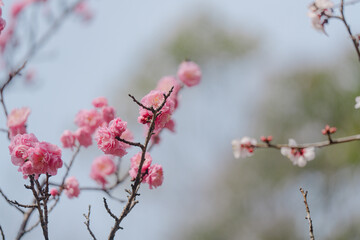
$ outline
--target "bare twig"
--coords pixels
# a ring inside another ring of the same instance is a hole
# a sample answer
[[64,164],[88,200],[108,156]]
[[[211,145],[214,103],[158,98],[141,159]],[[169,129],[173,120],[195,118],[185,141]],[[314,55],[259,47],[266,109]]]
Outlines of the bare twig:
[[14,204],[14,202],[8,199],[8,197],[3,193],[1,189],[0,188],[0,193],[3,197],[10,205],[14,207],[23,214],[24,214],[24,211],[23,210],[19,208],[17,204]]
[[2,239],[3,240],[5,240],[5,235],[1,226],[0,224],[0,231]]
[[106,199],[107,198],[103,198],[105,208],[111,217],[115,219],[115,221],[118,221],[118,218],[113,214],[108,206]]
[[308,191],[304,191],[303,188],[300,188],[300,192],[302,193],[304,200],[304,202],[306,210],[307,215],[306,215],[305,219],[307,219],[309,224],[309,230],[310,240],[315,240],[314,234],[313,231],[313,227],[312,220],[310,216],[310,210],[308,205],[307,198]]
[[90,217],[91,209],[91,205],[89,205],[88,209],[88,213],[87,215],[85,214],[82,215],[85,217],[86,221],[84,223],[87,227],[87,229],[92,237],[94,239],[92,240],[96,240],[96,238],[94,234],[90,228]]
[[19,75],[21,71],[25,68],[27,62],[25,60],[24,63],[16,70],[10,73],[7,80],[5,82],[1,87],[0,90],[0,101],[1,103],[6,117],[8,116],[8,112],[5,104],[4,97],[4,91],[6,87],[7,86],[9,85],[12,80],[13,80],[15,76]]

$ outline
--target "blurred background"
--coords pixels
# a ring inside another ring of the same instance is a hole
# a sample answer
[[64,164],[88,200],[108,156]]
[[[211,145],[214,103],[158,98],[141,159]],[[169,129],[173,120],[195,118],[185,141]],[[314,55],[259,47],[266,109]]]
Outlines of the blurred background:
[[[328,36],[312,29],[307,13],[308,1],[278,1],[192,0],[172,1],[155,0],[151,1],[88,1],[94,16],[90,21],[83,22],[75,16],[69,18],[47,44],[42,47],[28,64],[25,71],[33,71],[34,77],[30,82],[20,77],[4,92],[8,109],[29,106],[32,111],[28,121],[28,132],[34,133],[40,141],[48,141],[60,146],[60,136],[65,129],[75,130],[74,118],[79,109],[90,109],[92,100],[99,96],[106,96],[121,118],[127,121],[137,140],[143,141],[143,128],[137,122],[138,108],[126,94],[131,93],[139,99],[155,87],[158,80],[163,76],[176,74],[178,64],[187,57],[202,66],[203,78],[200,85],[182,91],[180,105],[174,116],[176,123],[176,133],[163,132],[161,143],[152,150],[153,161],[163,165],[165,178],[163,186],[151,191],[145,184],[141,189],[140,202],[123,222],[124,230],[117,232],[117,239],[192,240],[244,239],[249,240],[307,239],[309,234],[300,186],[309,191],[308,199],[313,220],[315,237],[321,239],[360,239],[360,167],[359,143],[355,142],[317,150],[315,159],[304,168],[295,167],[276,150],[256,150],[253,157],[245,159],[234,159],[231,147],[232,139],[247,136],[258,138],[262,135],[273,135],[274,142],[287,143],[289,138],[295,138],[299,143],[325,140],[320,130],[327,124],[338,127],[335,137],[358,134],[360,113],[354,109],[355,97],[359,95],[360,73],[355,51],[343,25],[333,19],[326,28]],[[50,239],[91,239],[85,227],[83,215],[91,204],[91,227],[98,239],[106,239],[113,222],[103,206],[101,192],[81,192],[79,198],[70,200],[64,196],[49,218]],[[11,163],[6,135],[2,134],[0,142],[0,188],[11,198],[27,204],[32,198],[30,193],[22,186],[27,182]],[[77,177],[81,186],[97,186],[89,177],[91,163],[101,152],[94,146],[81,150],[70,174]],[[8,239],[15,238],[22,216],[0,198],[0,223]],[[346,7],[346,15],[354,33],[360,33],[359,4]],[[131,185],[128,180],[113,192],[118,198],[126,199],[124,189]],[[41,227],[38,227],[22,239],[42,239]],[[120,214],[123,205],[109,199],[109,204],[114,213]],[[137,152],[133,149],[123,160],[123,173],[128,169],[130,157]],[[8,20],[10,5],[15,1],[8,1],[3,8],[3,17]],[[63,161],[68,162],[71,156],[70,149],[63,149]],[[0,118],[1,129],[7,127],[3,113]],[[30,14],[22,16],[29,22],[35,18]],[[53,179],[60,181],[64,168]]]

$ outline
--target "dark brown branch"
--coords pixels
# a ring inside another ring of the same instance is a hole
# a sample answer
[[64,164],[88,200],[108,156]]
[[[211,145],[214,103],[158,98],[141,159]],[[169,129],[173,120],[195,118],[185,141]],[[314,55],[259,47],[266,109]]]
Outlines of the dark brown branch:
[[88,213],[87,215],[85,214],[82,215],[85,217],[86,221],[83,223],[86,225],[87,229],[92,237],[94,239],[92,240],[96,240],[96,238],[94,234],[90,228],[90,217],[91,209],[91,205],[89,205],[88,209]]
[[140,143],[131,142],[121,138],[117,136],[114,138],[117,139],[117,140],[125,143],[129,145],[138,147],[142,149],[145,147]]
[[129,94],[128,96],[133,99],[134,102],[141,107],[152,112],[155,110],[151,107],[152,108],[147,107],[137,100],[133,95]]
[[5,240],[5,235],[1,226],[0,224],[0,231],[2,239],[3,240]]
[[3,193],[1,189],[0,188],[0,193],[3,197],[10,205],[14,207],[23,214],[24,214],[24,211],[21,209],[15,204],[14,203],[14,202],[7,198],[7,196]]
[[[130,212],[138,202],[136,199],[137,196],[139,196],[138,191],[139,191],[143,175],[141,171],[143,165],[145,161],[145,155],[147,151],[148,146],[154,131],[155,127],[155,122],[157,118],[161,113],[161,110],[164,106],[167,100],[173,91],[173,86],[167,95],[164,94],[164,99],[161,105],[156,109],[152,109],[153,114],[145,141],[142,150],[142,154],[140,163],[138,169],[137,175],[131,187],[131,191],[127,191],[129,195],[128,200],[120,216],[115,218],[115,222],[111,231],[108,238],[109,240],[113,240],[117,231],[121,229],[120,225],[122,221]],[[135,98],[132,99],[138,104],[139,104]]]
[[118,218],[113,214],[108,206],[106,199],[107,198],[103,198],[105,208],[111,217],[115,219],[115,221],[118,221]]
[[307,198],[308,191],[304,191],[303,188],[300,188],[300,192],[302,193],[304,200],[304,202],[306,210],[307,215],[306,215],[305,219],[307,219],[309,224],[309,230],[310,240],[315,240],[314,234],[313,231],[313,227],[312,220],[310,216],[310,210],[308,205]]

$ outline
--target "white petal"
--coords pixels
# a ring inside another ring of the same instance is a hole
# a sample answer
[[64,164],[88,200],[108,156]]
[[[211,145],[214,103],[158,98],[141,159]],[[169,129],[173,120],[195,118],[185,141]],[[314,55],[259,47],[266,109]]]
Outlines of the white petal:
[[313,147],[307,147],[309,148],[305,148],[304,151],[304,156],[307,161],[310,161],[314,159],[315,157],[315,148]]
[[296,147],[297,145],[296,141],[293,139],[289,139],[289,144],[287,144],[291,147]]

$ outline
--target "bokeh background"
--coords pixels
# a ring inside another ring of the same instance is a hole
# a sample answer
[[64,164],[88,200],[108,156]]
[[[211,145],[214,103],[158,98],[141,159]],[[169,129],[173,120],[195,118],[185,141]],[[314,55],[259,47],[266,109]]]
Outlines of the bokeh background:
[[[308,229],[300,186],[309,191],[309,202],[315,229],[315,236],[320,239],[360,239],[360,194],[359,143],[355,142],[317,150],[316,159],[302,169],[294,166],[276,150],[256,150],[254,157],[240,160],[233,158],[230,140],[244,136],[272,135],[275,142],[287,143],[289,137],[301,142],[310,142],[324,140],[320,130],[327,124],[338,127],[337,137],[359,133],[360,113],[354,109],[354,99],[359,93],[360,74],[355,52],[343,25],[336,21],[330,21],[326,36],[312,29],[307,14],[308,1],[278,1],[192,0],[173,1],[154,0],[150,1],[89,1],[95,17],[85,24],[75,17],[69,18],[49,42],[36,54],[26,67],[37,71],[31,84],[19,77],[5,92],[8,109],[29,106],[32,111],[28,121],[28,131],[35,133],[38,139],[60,145],[60,136],[65,129],[76,130],[73,120],[78,110],[91,108],[92,98],[106,96],[121,118],[127,121],[137,140],[143,139],[143,127],[136,123],[138,108],[127,96],[128,92],[140,98],[154,88],[161,77],[175,74],[179,63],[186,58],[194,60],[202,67],[203,79],[200,85],[182,91],[180,106],[174,116],[176,123],[176,134],[164,132],[161,143],[152,150],[153,161],[164,165],[165,183],[155,191],[144,185],[141,189],[140,202],[123,222],[124,230],[117,233],[117,239],[191,240],[254,239],[308,239]],[[91,219],[92,229],[99,239],[106,239],[113,222],[103,207],[101,192],[82,192],[79,198],[70,200],[64,196],[55,210],[50,214],[50,239],[91,239],[85,227],[83,214],[92,205]],[[12,199],[25,203],[31,201],[31,195],[23,186],[26,182],[11,163],[7,147],[9,142],[3,133],[0,142],[0,188]],[[82,150],[70,174],[78,178],[81,186],[97,186],[89,177],[91,162],[102,153],[94,146]],[[8,239],[14,239],[22,216],[0,198],[0,222]],[[360,32],[358,4],[346,8],[346,13],[354,33]],[[124,189],[131,185],[128,180],[113,193],[118,197],[125,199]],[[42,239],[42,233],[39,227],[23,239]],[[113,212],[120,213],[123,206],[116,201],[108,200]],[[128,168],[129,159],[137,150],[132,150],[123,160],[123,172]],[[63,151],[64,161],[69,161],[72,152],[67,149]],[[8,1],[3,9],[4,19],[9,13],[7,7],[14,1]],[[0,124],[4,129],[6,122],[2,114]]]

